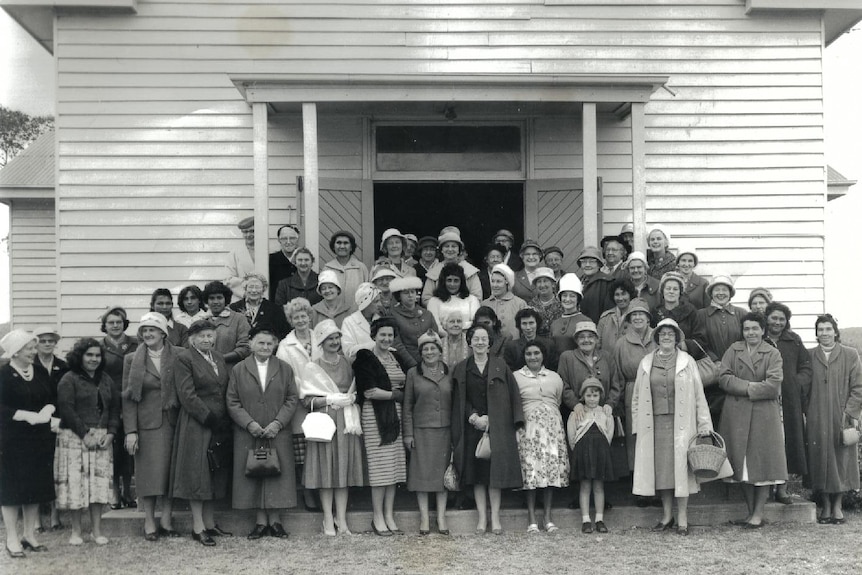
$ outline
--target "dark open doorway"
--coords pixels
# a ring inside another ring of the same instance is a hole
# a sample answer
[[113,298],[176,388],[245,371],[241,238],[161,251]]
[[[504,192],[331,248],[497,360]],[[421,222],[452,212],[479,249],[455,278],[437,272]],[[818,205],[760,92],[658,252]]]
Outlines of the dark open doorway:
[[[384,230],[392,227],[397,228],[403,233],[412,233],[419,237],[426,235],[437,237],[441,228],[452,224],[460,229],[470,260],[477,266],[481,264],[484,249],[498,229],[505,228],[511,230],[515,236],[515,245],[519,246],[523,238],[524,222],[524,184],[517,182],[399,182],[399,183],[374,183],[374,237],[378,240]],[[375,249],[380,246],[377,240]]]

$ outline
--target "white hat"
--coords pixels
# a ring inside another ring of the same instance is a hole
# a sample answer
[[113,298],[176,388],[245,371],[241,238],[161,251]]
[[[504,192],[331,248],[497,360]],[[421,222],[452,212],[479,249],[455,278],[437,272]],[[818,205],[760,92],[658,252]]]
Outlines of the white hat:
[[504,276],[508,284],[508,290],[511,290],[513,288],[515,280],[515,274],[513,270],[506,264],[501,263],[493,266],[492,273],[498,273]]
[[0,341],[0,347],[2,347],[4,352],[1,358],[10,359],[30,342],[37,339],[33,333],[22,329],[15,329],[6,334]]
[[627,258],[625,262],[625,266],[627,267],[631,261],[636,260],[642,261],[647,269],[650,267],[647,261],[647,257],[642,252],[638,251],[633,251]]
[[678,264],[680,258],[687,253],[693,257],[696,267],[699,263],[699,258],[694,248],[689,246],[687,246],[678,249],[676,260]]
[[538,279],[543,277],[549,279],[556,284],[556,277],[552,269],[548,267],[537,267],[534,273],[535,274],[532,283],[534,284]]
[[48,334],[54,335],[58,338],[60,338],[59,332],[54,325],[45,324],[38,326],[32,331],[33,335],[37,336]]
[[654,231],[660,231],[665,237],[669,246],[671,242],[671,236],[667,230],[661,225],[656,224],[656,225],[649,226],[648,231],[648,236]]
[[340,294],[343,291],[337,274],[334,270],[326,269],[321,271],[318,277],[318,282],[317,291],[320,295],[320,289],[323,284],[327,283],[335,285],[338,289]]
[[422,282],[417,276],[408,276],[406,277],[397,277],[391,281],[389,288],[392,293],[398,292],[409,289],[421,290],[423,286]]
[[402,239],[402,243],[406,239],[404,235],[396,228],[389,228],[383,232],[381,239],[380,248],[380,252],[385,252],[385,244],[388,239],[392,237],[398,237]]
[[464,249],[464,244],[461,238],[460,234],[453,231],[449,231],[441,234],[438,238],[438,247],[440,247],[447,242],[453,242],[458,243],[462,252]]
[[372,284],[367,282],[363,282],[358,286],[354,297],[357,308],[361,311],[368,307],[374,299],[380,295],[380,290]]
[[713,276],[705,290],[706,295],[712,300],[712,292],[715,286],[721,284],[728,286],[731,294],[731,298],[735,297],[736,292],[733,281],[729,275],[721,274]]
[[633,223],[629,222],[630,223],[625,223],[621,228],[619,236],[620,235],[627,233],[634,233],[634,228]]
[[154,327],[162,331],[166,336],[168,333],[168,326],[165,316],[157,312],[146,312],[141,318],[138,329],[139,333],[145,326]]
[[686,339],[683,331],[675,320],[671,318],[666,318],[660,321],[659,321],[653,331],[652,338],[655,343],[658,344],[659,338],[659,331],[664,327],[672,327],[676,333],[677,338],[680,342]]
[[586,331],[590,332],[598,336],[597,328],[595,323],[591,321],[579,321],[581,322],[576,322],[575,327],[574,334],[576,337],[578,333]]
[[387,277],[396,278],[399,276],[389,265],[383,264],[378,264],[372,268],[370,281],[373,282],[381,278]]
[[566,273],[561,277],[559,281],[557,295],[559,296],[562,292],[569,291],[576,293],[581,297],[583,297],[583,289],[581,280],[573,273]]
[[322,345],[327,338],[333,335],[342,333],[335,322],[331,319],[327,318],[318,323],[313,332],[314,340],[316,340],[318,345]]

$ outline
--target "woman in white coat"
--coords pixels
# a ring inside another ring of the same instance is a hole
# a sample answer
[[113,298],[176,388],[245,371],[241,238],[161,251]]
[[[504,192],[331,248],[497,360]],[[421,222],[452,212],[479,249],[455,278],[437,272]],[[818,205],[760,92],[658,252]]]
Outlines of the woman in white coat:
[[[685,336],[675,321],[669,318],[659,322],[652,335],[659,348],[645,356],[638,368],[632,399],[633,434],[636,439],[633,488],[634,495],[653,496],[659,493],[662,501],[663,519],[653,527],[653,531],[665,531],[673,527],[672,502],[676,498],[678,534],[688,535],[687,503],[689,495],[699,492],[698,481],[688,467],[687,450],[692,437],[696,435],[708,435],[713,429],[709,411],[696,363],[692,357],[677,347]],[[729,476],[729,467],[721,471],[720,476]]]

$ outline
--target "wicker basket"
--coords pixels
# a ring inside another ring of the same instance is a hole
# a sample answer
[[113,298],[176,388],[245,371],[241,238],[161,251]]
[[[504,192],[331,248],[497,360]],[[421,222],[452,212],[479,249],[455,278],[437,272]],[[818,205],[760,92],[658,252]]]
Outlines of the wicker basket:
[[725,446],[725,442],[719,434],[713,431],[708,437],[694,436],[690,442],[687,454],[689,465],[696,476],[703,479],[713,479],[717,477],[721,468],[727,457]]

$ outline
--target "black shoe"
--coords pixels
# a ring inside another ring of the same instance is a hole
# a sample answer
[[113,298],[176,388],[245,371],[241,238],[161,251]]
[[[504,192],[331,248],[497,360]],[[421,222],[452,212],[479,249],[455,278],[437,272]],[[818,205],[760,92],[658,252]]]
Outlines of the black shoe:
[[655,526],[653,526],[651,530],[654,532],[661,532],[666,531],[670,529],[674,526],[675,522],[672,517],[671,520],[667,523],[658,522]]
[[134,499],[123,499],[123,504],[128,508],[137,508],[137,501]]
[[378,530],[372,521],[372,528],[375,535],[380,536],[389,537],[393,535],[392,532],[387,529],[383,530]]
[[582,530],[581,528],[582,533],[589,534],[593,533],[593,527],[591,522],[586,521],[582,523]]
[[154,542],[158,541],[159,537],[159,535],[158,531],[154,531],[156,532],[145,533],[145,540],[150,542]]
[[789,494],[781,495],[776,494],[775,499],[776,502],[786,505],[789,505],[793,504],[793,500],[792,496],[788,495]]
[[215,546],[216,544],[215,540],[207,533],[207,530],[202,531],[204,532],[198,533],[192,532],[192,539],[198,542],[205,546]]
[[205,529],[205,533],[211,537],[223,536],[228,537],[233,536],[233,533],[222,530],[217,524],[211,529]]
[[600,520],[595,523],[595,528],[598,533],[608,533],[608,530],[606,526],[603,521]]
[[684,527],[680,526],[677,529],[677,534],[681,535],[682,536],[688,536],[689,534],[689,527],[687,526]]
[[157,530],[158,537],[163,537],[176,538],[183,537],[180,533],[172,529],[166,529],[160,525]]
[[286,539],[289,537],[289,533],[285,529],[281,523],[275,522],[270,526],[270,530],[269,534],[274,537],[282,539]]
[[120,510],[125,508],[125,504],[121,498],[117,503],[113,504],[110,505],[111,509],[114,510]]
[[34,552],[44,552],[49,549],[44,545],[40,544],[33,546],[27,539],[22,539],[21,542],[22,547],[26,550],[30,550]]
[[21,558],[25,558],[26,556],[24,552],[22,551],[14,551],[10,550],[8,546],[6,546],[6,551],[10,558],[15,558],[13,559]]
[[256,524],[251,532],[248,534],[247,539],[252,540],[256,540],[261,538],[270,534],[270,529],[268,525],[260,524]]

